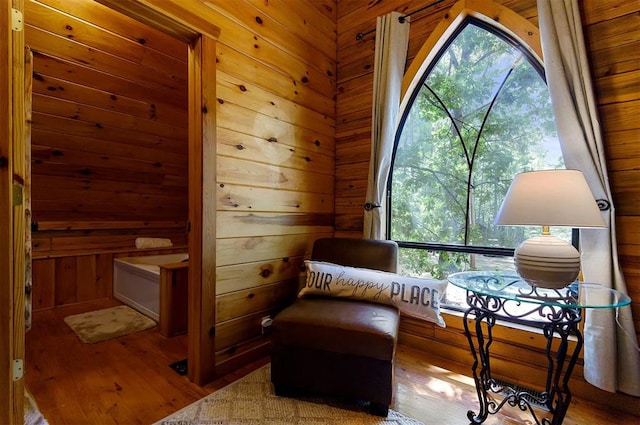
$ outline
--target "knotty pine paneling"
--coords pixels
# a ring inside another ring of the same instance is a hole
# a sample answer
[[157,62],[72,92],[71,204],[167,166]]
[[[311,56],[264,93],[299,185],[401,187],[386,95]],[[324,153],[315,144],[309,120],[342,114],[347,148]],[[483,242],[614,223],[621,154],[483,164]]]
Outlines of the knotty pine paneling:
[[[640,192],[637,187],[637,170],[640,166],[640,125],[635,117],[640,113],[640,94],[637,90],[640,66],[639,16],[640,4],[631,2],[587,0],[580,3],[584,30],[608,158],[609,174],[617,216],[620,258],[629,291],[634,300],[632,307],[637,330],[640,330],[640,234],[637,230],[640,213]],[[375,32],[359,41],[355,39],[357,33],[375,30],[376,17],[395,10],[406,14],[434,2],[430,0],[386,0],[364,3],[358,0],[341,0],[338,4],[338,61],[337,78],[335,227],[336,235],[361,237],[371,139],[371,102]],[[505,329],[499,339],[505,343],[495,347],[496,366],[505,377],[520,381],[526,385],[535,386],[535,380],[529,376],[538,376],[545,361],[539,351],[540,345],[534,336],[512,329]],[[403,319],[401,323],[402,341],[461,362],[471,362],[466,344],[460,340],[461,320],[457,315],[446,315],[448,328],[439,329],[432,325]],[[412,16],[407,66],[438,22],[456,0],[446,0]],[[537,26],[538,20],[535,0],[499,0],[495,2],[510,8]],[[570,383],[573,391],[593,400],[604,402],[601,394],[583,380],[579,369]],[[628,403],[623,396],[615,395],[606,401],[623,406]]]
[[[187,46],[88,0],[40,0],[29,2],[25,10],[28,42],[35,50],[34,97],[34,209],[44,229],[34,234],[37,244],[40,309],[79,301],[104,292],[79,285],[80,275],[90,275],[98,256],[135,255],[122,247],[131,246],[136,236],[166,236],[185,245],[188,183],[186,67]],[[334,235],[337,9],[335,0],[191,1],[180,5],[201,16],[210,16],[221,30],[216,46],[216,102],[217,140],[216,187],[218,236],[216,244],[218,287],[216,348],[224,354],[218,361],[228,366],[264,352],[267,341],[261,334],[260,317],[273,314],[293,299],[298,288],[302,261],[309,256],[314,239]]]
[[175,244],[186,245],[187,189],[187,45],[93,2],[81,1],[41,0],[25,2],[25,42],[34,50],[34,59],[31,134],[33,221],[42,226],[33,233],[34,256],[38,258],[55,257],[55,306],[111,296],[111,276],[101,277],[99,288],[94,289],[96,262],[102,252],[126,249],[135,250],[135,237],[171,237]]
[[[34,258],[32,267],[33,283],[33,294],[32,299],[34,311],[50,309],[64,305],[73,304],[112,297],[113,279],[113,262],[114,258],[145,255],[157,255],[186,252],[186,246],[162,249],[148,249],[135,252],[120,252],[116,249],[109,253],[104,247],[99,247],[105,252],[77,254],[79,253],[64,254],[47,258]],[[80,251],[90,252],[85,248]]]
[[260,322],[261,317],[273,314],[292,301],[298,289],[302,259],[308,258],[313,241],[319,237],[333,235],[334,216],[336,52],[335,1],[279,0],[267,2],[247,0],[237,2],[215,1],[208,3],[221,30],[217,48],[217,200],[217,244],[216,362],[220,370],[230,367],[238,353],[259,354],[265,350]]

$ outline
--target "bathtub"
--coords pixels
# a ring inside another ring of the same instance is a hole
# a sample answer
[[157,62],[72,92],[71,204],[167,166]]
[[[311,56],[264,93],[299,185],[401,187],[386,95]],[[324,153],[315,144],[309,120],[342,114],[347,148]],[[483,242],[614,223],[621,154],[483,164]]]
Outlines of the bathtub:
[[178,263],[188,259],[188,253],[179,253],[151,256],[126,257],[114,259],[113,294],[114,298],[133,308],[156,321],[159,322],[160,284],[160,265]]

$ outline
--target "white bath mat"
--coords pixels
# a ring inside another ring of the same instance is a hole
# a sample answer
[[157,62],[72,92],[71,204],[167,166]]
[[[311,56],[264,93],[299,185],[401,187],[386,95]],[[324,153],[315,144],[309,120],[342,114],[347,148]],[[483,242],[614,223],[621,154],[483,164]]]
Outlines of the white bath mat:
[[156,325],[153,320],[139,313],[128,306],[124,305],[65,317],[64,320],[84,343],[96,343],[148,329]]

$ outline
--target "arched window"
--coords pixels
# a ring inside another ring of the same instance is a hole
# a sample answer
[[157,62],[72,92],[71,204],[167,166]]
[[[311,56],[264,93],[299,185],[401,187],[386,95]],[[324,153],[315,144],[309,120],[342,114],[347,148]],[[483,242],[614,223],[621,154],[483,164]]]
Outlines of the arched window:
[[[494,226],[493,221],[514,175],[523,171],[542,169],[564,168],[553,113],[541,63],[513,37],[486,22],[468,16],[449,37],[429,63],[412,93],[397,133],[388,189],[387,236],[400,245],[400,267],[404,274],[444,279],[451,272],[474,269],[491,270],[513,270],[513,250],[520,242],[539,232],[539,228],[505,227]],[[449,290],[447,304],[462,304],[465,299]],[[571,231],[564,230],[564,236],[571,240]],[[562,233],[562,229],[554,229],[554,234]]]

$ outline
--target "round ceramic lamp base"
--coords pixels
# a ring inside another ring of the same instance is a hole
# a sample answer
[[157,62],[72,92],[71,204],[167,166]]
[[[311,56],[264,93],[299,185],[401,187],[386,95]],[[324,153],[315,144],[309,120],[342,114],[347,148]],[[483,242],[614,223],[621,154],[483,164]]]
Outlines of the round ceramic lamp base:
[[571,244],[552,235],[540,235],[525,241],[516,249],[514,260],[516,270],[521,277],[532,286],[554,289],[560,289],[574,282],[578,276],[580,269],[580,254]]

